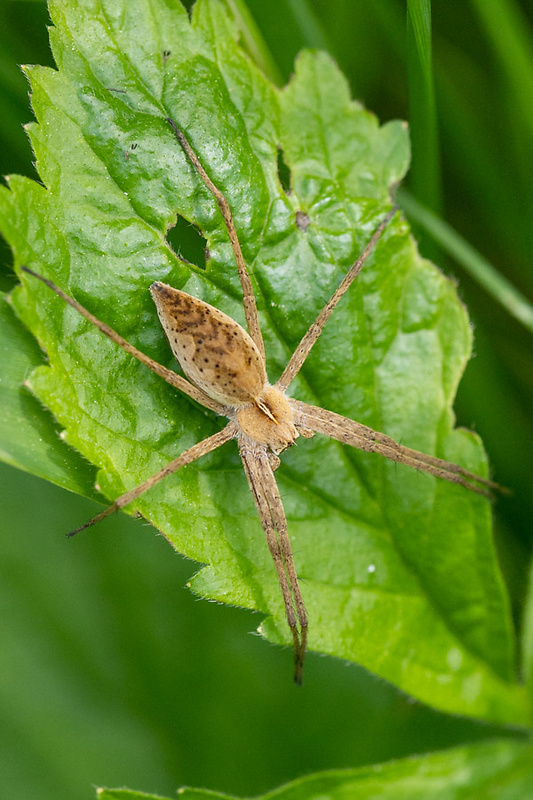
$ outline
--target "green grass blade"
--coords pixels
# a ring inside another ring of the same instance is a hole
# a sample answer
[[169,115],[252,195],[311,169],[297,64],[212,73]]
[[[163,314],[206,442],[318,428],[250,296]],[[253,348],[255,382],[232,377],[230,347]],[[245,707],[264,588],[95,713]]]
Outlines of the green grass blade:
[[492,47],[494,55],[506,77],[509,87],[520,110],[522,122],[527,124],[530,135],[533,135],[533,106],[531,100],[533,81],[533,32],[523,11],[515,0],[474,0],[472,7],[476,12]]
[[473,247],[449,225],[404,190],[399,190],[398,197],[400,205],[407,215],[429,234],[447,252],[501,305],[516,319],[524,325],[529,331],[533,332],[533,305]]
[[408,0],[407,9],[407,40],[410,118],[413,158],[410,181],[414,193],[423,203],[436,210],[441,207],[441,186],[438,132],[432,62],[431,23],[431,0]]
[[287,6],[290,10],[305,42],[307,47],[314,47],[331,51],[331,47],[326,34],[318,18],[314,12],[308,0],[287,0]]
[[243,0],[226,0],[228,7],[231,11],[238,25],[242,38],[242,43],[244,47],[264,74],[272,80],[276,85],[281,86],[283,83],[283,77],[281,71],[252,15]]

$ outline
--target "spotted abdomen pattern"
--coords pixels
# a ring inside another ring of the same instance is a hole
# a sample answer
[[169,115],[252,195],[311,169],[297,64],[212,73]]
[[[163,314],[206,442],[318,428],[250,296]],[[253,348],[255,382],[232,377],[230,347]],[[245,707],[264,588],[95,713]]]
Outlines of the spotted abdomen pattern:
[[266,374],[264,362],[255,344],[246,331],[230,317],[214,307],[186,293],[156,281],[150,288],[162,326],[175,356],[188,378],[213,399],[225,405],[237,407],[245,405],[257,399],[265,388]]

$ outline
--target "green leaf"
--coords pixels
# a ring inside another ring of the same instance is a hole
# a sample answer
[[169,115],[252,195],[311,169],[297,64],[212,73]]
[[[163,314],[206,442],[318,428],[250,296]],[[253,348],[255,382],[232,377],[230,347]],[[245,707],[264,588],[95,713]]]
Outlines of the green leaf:
[[[180,4],[166,0],[79,3],[51,3],[51,42],[59,71],[31,68],[32,100],[38,123],[29,129],[43,186],[16,177],[0,194],[3,229],[17,260],[52,278],[143,351],[162,363],[173,363],[147,290],[153,280],[163,280],[213,303],[243,323],[241,293],[229,241],[215,202],[185,159],[164,117],[171,116],[185,129],[204,166],[231,203],[241,244],[256,287],[271,379],[275,380],[295,346],[385,213],[390,185],[400,180],[408,165],[407,130],[401,122],[379,126],[375,118],[349,97],[347,85],[334,63],[324,54],[303,53],[290,85],[280,93],[236,46],[237,26],[216,0],[198,0],[191,24]],[[310,648],[357,662],[439,709],[505,723],[526,724],[527,712],[523,691],[514,681],[512,633],[507,601],[490,537],[490,510],[485,499],[372,456],[350,450],[317,436],[286,453],[278,474],[303,591],[310,614]],[[404,221],[389,227],[359,280],[331,320],[292,389],[297,396],[360,420],[411,446],[458,462],[477,473],[486,473],[485,455],[476,435],[453,428],[452,401],[471,348],[471,328],[452,284],[418,254]],[[138,484],[186,448],[218,429],[222,422],[176,392],[122,352],[41,285],[26,277],[12,299],[18,313],[48,354],[49,366],[39,366],[30,377],[31,390],[55,415],[69,443],[99,468],[98,484],[110,498]],[[133,507],[163,532],[177,550],[206,566],[193,579],[192,588],[204,597],[256,609],[267,616],[260,630],[273,642],[289,642],[276,576],[233,443],[157,485]],[[206,238],[210,255],[205,271],[181,262],[164,239],[177,214],[195,224]],[[278,148],[291,172],[292,192],[286,195],[277,174]],[[310,225],[298,227],[296,211],[307,213]]]
[[[166,800],[162,796],[150,794],[142,792],[138,792],[125,789],[114,790],[108,789],[97,789],[97,796],[98,800]],[[216,797],[224,797],[224,795],[219,795],[215,793],[208,792],[204,792],[207,796]]]
[[527,682],[530,694],[533,696],[533,563],[530,568],[529,579],[528,595],[524,613],[523,624],[523,665],[522,669],[524,677]]
[[[138,792],[125,789],[114,790],[108,789],[97,789],[97,800],[166,800],[162,796],[150,794],[142,792]],[[204,792],[207,796],[216,797],[224,797],[224,795],[219,795],[215,793],[208,792]]]
[[[497,797],[501,800],[523,800],[533,793],[533,771],[531,765],[532,748],[513,742],[495,742],[472,745],[426,755],[346,770],[330,771],[304,777],[263,795],[256,800],[335,800],[347,800],[356,797],[360,800],[370,800],[380,796],[390,800],[428,800],[462,800],[467,797],[482,800]],[[158,800],[157,796],[122,790],[99,789],[98,800]],[[179,792],[180,800],[232,800],[231,796],[206,790],[183,788]]]
[[513,96],[512,100],[519,105],[521,122],[528,130],[529,138],[533,133],[533,111],[529,102],[531,82],[533,78],[533,47],[530,24],[525,11],[516,0],[475,0],[472,6],[485,33],[497,60],[498,68],[504,73]]
[[15,316],[4,295],[0,295],[0,405],[2,412],[0,419],[0,457],[4,462],[25,470],[87,497],[101,500],[101,495],[94,490],[95,469],[74,450],[66,445],[59,436],[61,432],[52,416],[24,386],[25,381],[35,367],[43,362],[43,357],[33,338]]

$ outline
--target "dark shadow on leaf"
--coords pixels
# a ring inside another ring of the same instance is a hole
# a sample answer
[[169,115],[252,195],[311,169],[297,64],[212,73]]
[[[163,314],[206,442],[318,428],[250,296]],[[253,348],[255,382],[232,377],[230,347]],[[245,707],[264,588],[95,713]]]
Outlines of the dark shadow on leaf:
[[291,183],[291,172],[289,167],[284,160],[282,149],[278,147],[277,154],[277,166],[278,176],[282,187],[286,194],[290,194],[292,190]]

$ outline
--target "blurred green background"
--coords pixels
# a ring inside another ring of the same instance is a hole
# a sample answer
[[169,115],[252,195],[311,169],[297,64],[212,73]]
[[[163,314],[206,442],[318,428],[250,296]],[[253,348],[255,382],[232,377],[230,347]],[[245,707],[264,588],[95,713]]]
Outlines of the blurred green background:
[[[504,734],[495,728],[434,713],[354,666],[312,654],[302,690],[291,684],[291,654],[270,646],[252,634],[261,619],[247,612],[197,601],[184,587],[196,566],[179,558],[147,525],[118,516],[68,544],[62,533],[94,514],[95,504],[1,465],[0,606],[0,796],[16,800],[90,800],[96,785],[124,786],[171,795],[181,783],[252,796],[310,771],[368,763]],[[354,94],[383,121],[396,117],[413,120],[415,149],[409,191],[431,205],[527,297],[533,298],[533,7],[513,0],[453,0],[435,5],[433,20],[434,83],[438,125],[430,126],[417,96],[412,32],[407,31],[405,3],[400,0],[268,0],[249,0],[248,6],[284,82],[289,76],[296,53],[304,46],[327,47],[347,75]],[[475,355],[462,382],[456,406],[459,423],[475,428],[484,439],[497,480],[513,489],[513,497],[498,500],[495,510],[496,540],[519,627],[532,539],[533,335],[420,231],[420,248],[456,279],[475,326]],[[21,124],[31,120],[26,81],[17,65],[23,63],[51,64],[47,34],[48,14],[43,0],[3,0],[0,6],[0,172],[34,175],[31,151]],[[13,286],[9,250],[2,248],[0,289]]]

